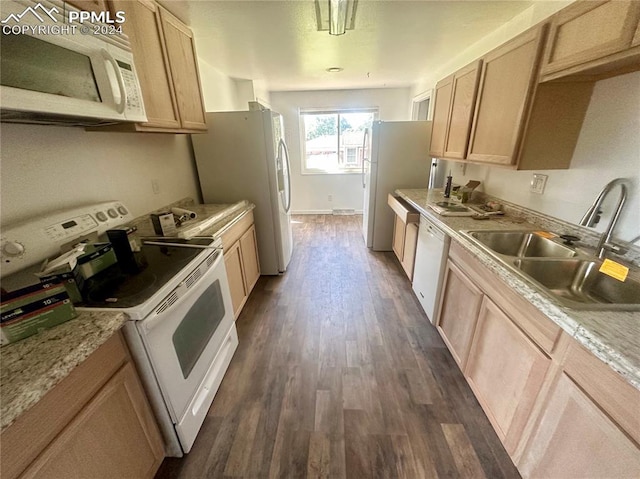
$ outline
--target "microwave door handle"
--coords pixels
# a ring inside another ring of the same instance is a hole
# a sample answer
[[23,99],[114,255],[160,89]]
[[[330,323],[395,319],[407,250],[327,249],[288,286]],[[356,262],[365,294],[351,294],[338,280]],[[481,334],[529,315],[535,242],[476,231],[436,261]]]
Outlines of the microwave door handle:
[[115,59],[106,49],[102,49],[101,52],[105,60],[111,63],[115,73],[119,88],[120,92],[120,102],[116,105],[116,109],[119,114],[121,114],[124,112],[126,104],[126,91],[122,74],[118,65]]

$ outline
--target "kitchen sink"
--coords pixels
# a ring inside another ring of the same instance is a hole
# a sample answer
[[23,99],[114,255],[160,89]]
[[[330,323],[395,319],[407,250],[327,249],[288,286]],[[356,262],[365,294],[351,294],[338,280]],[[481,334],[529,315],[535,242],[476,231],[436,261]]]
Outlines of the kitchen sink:
[[629,278],[623,282],[599,272],[601,261],[575,259],[557,260],[541,260],[517,259],[513,261],[515,267],[538,283],[563,302],[570,306],[576,303],[583,305],[601,305],[597,309],[640,309],[640,283]]
[[548,238],[533,231],[476,230],[461,232],[464,236],[498,260],[506,267],[526,280],[539,291],[556,299],[559,303],[571,308],[581,310],[615,310],[640,311],[640,282],[635,278],[627,278],[624,283],[598,271],[603,261],[581,249],[575,250],[558,242],[555,238]]
[[484,245],[487,248],[499,254],[518,257],[568,258],[576,256],[576,252],[572,249],[533,232],[526,231],[472,231],[467,234]]

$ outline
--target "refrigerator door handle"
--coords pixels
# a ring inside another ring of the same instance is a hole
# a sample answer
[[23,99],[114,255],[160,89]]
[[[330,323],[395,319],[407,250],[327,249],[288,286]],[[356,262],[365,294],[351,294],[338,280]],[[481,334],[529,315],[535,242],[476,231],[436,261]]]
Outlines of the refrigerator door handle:
[[362,157],[361,167],[362,169],[362,187],[366,189],[365,174],[365,161],[368,161],[368,158],[366,158],[367,146],[369,131],[367,127],[364,132],[363,138]]
[[291,206],[291,189],[290,170],[290,166],[288,150],[286,145],[283,139],[281,137],[280,141],[279,146],[283,154],[283,169],[286,164],[286,182],[285,197],[286,201],[285,208],[285,212],[289,213]]

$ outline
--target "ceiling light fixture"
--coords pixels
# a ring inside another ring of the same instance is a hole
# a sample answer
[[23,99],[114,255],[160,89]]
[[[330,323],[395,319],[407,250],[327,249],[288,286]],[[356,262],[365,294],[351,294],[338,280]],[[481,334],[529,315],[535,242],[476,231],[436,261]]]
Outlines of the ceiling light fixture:
[[331,67],[326,69],[326,71],[330,73],[335,73],[343,71],[343,68],[339,67]]
[[329,31],[330,35],[340,35],[345,34],[347,25],[347,14],[348,0],[328,0],[329,4]]

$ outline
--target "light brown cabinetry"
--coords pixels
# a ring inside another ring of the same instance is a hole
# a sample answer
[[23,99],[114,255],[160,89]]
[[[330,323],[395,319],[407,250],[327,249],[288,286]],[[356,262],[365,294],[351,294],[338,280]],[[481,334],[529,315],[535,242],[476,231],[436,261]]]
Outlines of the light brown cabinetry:
[[633,69],[640,68],[640,50],[631,48],[638,43],[633,44],[640,20],[640,2],[633,0],[611,0],[607,1],[588,1],[576,2],[564,9],[553,17],[541,72],[543,80],[562,78],[571,75],[602,74],[629,66]]
[[172,15],[152,0],[110,0],[113,10],[125,12],[124,32],[129,36],[148,121],[144,123],[134,124],[123,124],[105,128],[111,130],[155,132],[193,133],[206,130],[203,102],[196,55],[192,35],[189,29]]
[[470,385],[508,452],[513,455],[542,385],[551,361],[516,325],[513,320],[495,305],[486,295],[483,302],[475,332],[473,343],[464,373]]
[[206,130],[206,125],[202,94],[193,35],[190,29],[165,9],[160,6],[160,14],[168,56],[181,124],[181,128],[188,130]]
[[395,213],[392,243],[392,248],[396,256],[400,262],[409,280],[413,280],[413,275],[418,236],[418,224],[420,220],[420,215],[410,206],[402,200],[390,194],[388,196],[388,204]]
[[2,433],[2,477],[45,477],[49,478],[122,477],[152,478],[163,460],[164,452],[161,436],[121,334],[118,332],[51,390],[34,406],[23,414]]
[[65,0],[65,3],[69,4],[81,10],[88,11],[92,11],[97,13],[105,11],[108,11],[108,6],[106,0]]
[[437,83],[435,88],[432,133],[430,147],[430,155],[436,157],[444,157],[448,122],[451,103],[451,95],[453,87],[453,80],[454,76],[450,75]]
[[524,126],[537,78],[537,70],[544,29],[534,28],[510,41],[485,56],[483,60],[480,82],[467,158],[471,160],[502,165],[515,165],[517,161],[518,145],[524,132]]
[[490,421],[523,477],[554,479],[558,477],[600,478],[605,477],[640,477],[640,417],[639,413],[640,392],[574,340],[528,302],[512,290],[454,240],[451,244],[447,275],[443,289],[438,329]]
[[518,466],[524,477],[540,477],[544,478],[565,477],[596,478],[612,477],[619,478],[640,478],[640,421],[639,416],[640,392],[618,377],[616,373],[572,340],[564,361],[564,370],[555,377],[541,415],[536,421],[537,427]]
[[455,73],[453,79],[451,103],[446,138],[444,156],[449,158],[458,159],[462,159],[466,158],[467,149],[469,141],[469,137],[478,87],[478,82],[482,61],[476,61]]
[[225,267],[230,288],[235,319],[236,320],[260,276],[260,270],[256,236],[253,213],[249,212],[227,231],[222,236],[224,253]]
[[437,328],[455,360],[462,371],[464,371],[467,359],[483,298],[483,292],[451,261],[447,261],[441,304],[436,324]]

